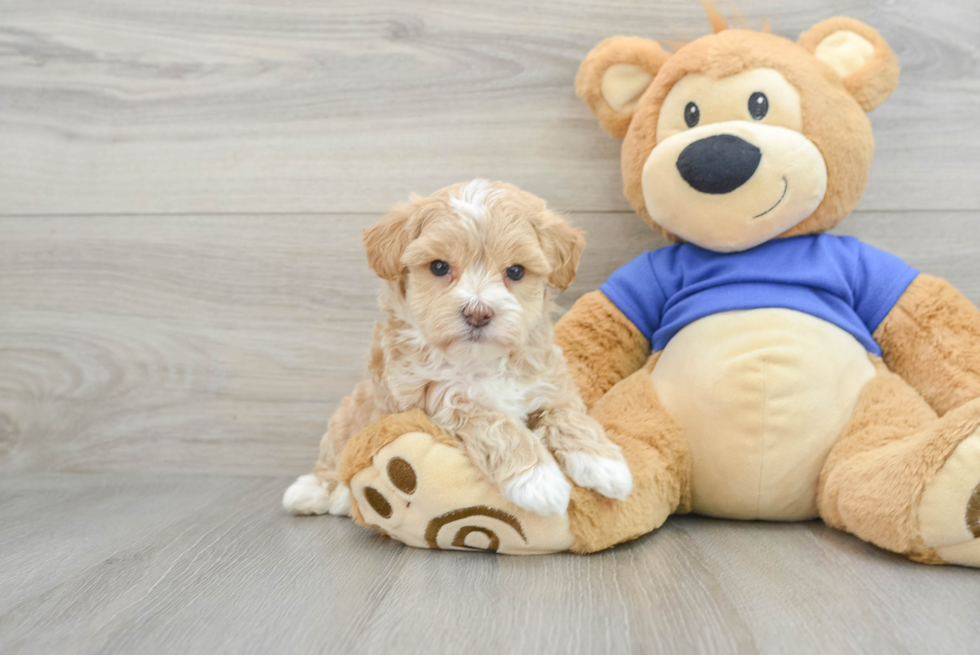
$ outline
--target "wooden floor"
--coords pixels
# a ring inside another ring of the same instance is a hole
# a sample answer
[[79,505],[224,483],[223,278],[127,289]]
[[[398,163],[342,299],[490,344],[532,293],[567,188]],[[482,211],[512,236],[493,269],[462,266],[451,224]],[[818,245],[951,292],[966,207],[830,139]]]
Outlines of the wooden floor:
[[[507,653],[734,652],[977,653],[980,642],[980,571],[915,565],[815,523],[785,525],[674,518],[656,534],[600,555],[521,558],[410,550],[339,519],[294,519],[281,513],[277,500],[291,477],[308,469],[330,411],[360,376],[377,305],[357,235],[394,201],[476,176],[505,179],[540,195],[591,233],[579,279],[560,301],[565,308],[638,252],[661,245],[622,198],[618,143],[605,135],[573,92],[574,70],[591,45],[617,32],[684,41],[707,32],[708,24],[697,0],[441,0],[175,0],[159,3],[124,0],[0,0],[0,653]],[[842,12],[875,25],[894,47],[904,68],[898,92],[871,115],[878,147],[868,190],[856,213],[840,228],[949,280],[980,304],[980,4],[972,1],[738,0],[753,29],[768,17],[775,33],[793,37],[817,21]]]

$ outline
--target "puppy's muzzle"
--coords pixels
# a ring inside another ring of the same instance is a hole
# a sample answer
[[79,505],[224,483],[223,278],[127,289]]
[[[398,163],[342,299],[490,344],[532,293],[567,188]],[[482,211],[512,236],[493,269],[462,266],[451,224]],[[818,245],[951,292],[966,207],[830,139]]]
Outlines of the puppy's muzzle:
[[467,306],[462,310],[462,314],[465,321],[470,326],[479,328],[484,327],[489,324],[494,315],[493,310],[487,305],[478,302]]

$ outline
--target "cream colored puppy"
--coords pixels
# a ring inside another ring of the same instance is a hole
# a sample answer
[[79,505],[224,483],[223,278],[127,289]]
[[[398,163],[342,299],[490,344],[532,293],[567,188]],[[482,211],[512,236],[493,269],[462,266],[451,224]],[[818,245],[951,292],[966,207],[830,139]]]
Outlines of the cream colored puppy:
[[313,474],[300,477],[284,494],[283,505],[295,514],[348,514],[350,492],[336,481],[337,460],[347,440],[379,417],[421,407],[435,423],[460,440],[475,465],[516,505],[542,515],[563,514],[569,501],[570,485],[547,451],[552,451],[566,474],[577,484],[612,498],[625,499],[632,487],[632,477],[618,447],[607,439],[601,426],[588,415],[554,338],[550,318],[555,290],[564,290],[574,279],[585,236],[547,208],[542,200],[507,184],[478,180],[451,186],[393,209],[380,223],[363,232],[370,267],[385,281],[379,302],[387,318],[376,326],[369,367],[372,379],[359,383],[331,418]]

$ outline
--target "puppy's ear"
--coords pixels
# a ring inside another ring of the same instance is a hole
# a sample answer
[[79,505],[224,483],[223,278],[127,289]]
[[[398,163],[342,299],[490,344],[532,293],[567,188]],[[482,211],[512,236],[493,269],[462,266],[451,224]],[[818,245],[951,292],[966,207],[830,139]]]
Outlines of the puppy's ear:
[[396,280],[401,276],[403,268],[400,258],[411,240],[410,228],[409,224],[414,214],[415,208],[412,204],[405,203],[394,207],[384,216],[380,222],[362,232],[362,238],[367,254],[369,267],[380,277],[387,280]]
[[549,284],[563,292],[572,282],[575,278],[580,258],[586,243],[585,232],[572,226],[557,214],[546,210],[543,217],[539,232],[545,254],[551,266],[551,272],[549,276]]
[[882,103],[897,87],[900,69],[895,53],[877,31],[862,22],[846,17],[836,17],[818,23],[800,36],[798,43],[832,68],[841,78],[845,87],[867,113]]
[[663,64],[670,56],[654,41],[638,37],[617,36],[604,40],[590,52],[580,66],[576,79],[576,94],[585,100],[603,128],[617,139],[625,136],[638,101]]

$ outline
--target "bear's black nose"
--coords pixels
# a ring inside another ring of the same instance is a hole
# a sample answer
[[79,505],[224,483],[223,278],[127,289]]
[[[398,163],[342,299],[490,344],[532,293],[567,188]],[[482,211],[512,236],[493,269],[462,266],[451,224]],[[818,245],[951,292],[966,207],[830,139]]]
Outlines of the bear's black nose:
[[700,192],[710,194],[724,194],[733,191],[750,179],[756,170],[761,159],[761,152],[759,148],[736,136],[727,134],[722,134],[705,138],[691,143],[679,155],[676,164],[681,176],[691,187]]

